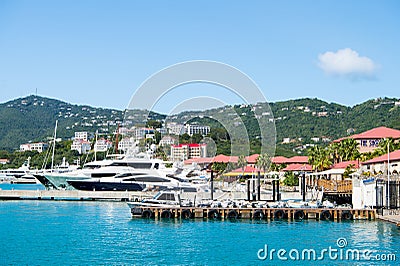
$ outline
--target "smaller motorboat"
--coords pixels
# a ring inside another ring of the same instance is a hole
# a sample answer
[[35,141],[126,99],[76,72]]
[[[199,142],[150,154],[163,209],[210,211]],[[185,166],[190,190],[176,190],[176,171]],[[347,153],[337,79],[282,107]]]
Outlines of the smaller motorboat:
[[132,209],[136,208],[157,207],[177,207],[184,206],[188,207],[193,206],[192,202],[189,200],[183,200],[180,198],[180,194],[175,191],[159,191],[153,198],[147,199],[143,199],[143,200],[139,202],[133,201],[127,203],[130,208]]

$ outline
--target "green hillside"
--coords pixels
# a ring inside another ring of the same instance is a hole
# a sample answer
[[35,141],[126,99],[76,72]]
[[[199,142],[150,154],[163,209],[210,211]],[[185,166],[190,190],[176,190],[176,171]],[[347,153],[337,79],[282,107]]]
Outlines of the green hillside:
[[[400,129],[400,99],[382,98],[367,101],[353,107],[349,107],[333,103],[328,103],[318,99],[301,99],[277,102],[268,104],[272,111],[277,133],[277,153],[286,156],[296,153],[304,153],[307,144],[323,143],[353,133],[361,132],[379,126],[385,126]],[[58,100],[35,96],[29,96],[24,98],[13,100],[0,105],[0,150],[13,150],[18,149],[20,144],[32,141],[45,141],[52,136],[56,119],[58,122],[57,136],[64,139],[72,138],[75,131],[87,131],[93,133],[97,130],[105,134],[110,134],[116,129],[117,123],[124,122],[124,111],[69,104]],[[251,140],[259,139],[260,132],[257,121],[254,117],[253,109],[266,104],[260,103],[255,106],[251,105],[239,105],[202,111],[183,112],[167,118],[166,121],[181,123],[191,121],[209,125],[213,128],[220,128],[221,124],[216,121],[217,116],[222,116],[226,110],[234,111],[246,127]],[[134,124],[145,124],[147,111],[137,110],[130,120]],[[151,119],[162,120],[167,116],[151,112]],[[288,143],[282,145],[284,139]]]

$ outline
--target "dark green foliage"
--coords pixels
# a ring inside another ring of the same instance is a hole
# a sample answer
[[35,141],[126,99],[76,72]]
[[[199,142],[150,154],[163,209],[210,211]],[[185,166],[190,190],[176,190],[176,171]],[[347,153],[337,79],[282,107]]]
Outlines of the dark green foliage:
[[[279,102],[269,104],[275,119],[277,145],[275,155],[282,155],[288,157],[301,153],[306,154],[306,150],[297,148],[308,143],[312,143],[311,138],[316,137],[325,137],[333,140],[347,135],[348,129],[354,129],[358,133],[380,126],[385,126],[400,129],[400,106],[394,104],[400,100],[387,98],[370,100],[353,107],[348,107],[315,99],[306,98]],[[100,133],[110,135],[115,131],[117,123],[125,121],[123,111],[75,105],[52,99],[35,96],[31,96],[15,100],[0,104],[0,149],[10,151],[19,149],[19,145],[23,143],[49,140],[53,134],[55,121],[58,120],[57,136],[65,140],[73,137],[75,131],[87,131],[93,134],[98,129]],[[211,126],[210,136],[217,144],[217,154],[221,153],[229,155],[231,151],[229,132],[215,119],[224,107],[202,111],[181,112],[171,122],[183,123],[187,121]],[[252,105],[242,106],[237,105],[229,109],[236,112],[245,126],[250,140],[250,153],[260,153],[260,129],[257,121],[252,114]],[[147,126],[158,127],[166,115],[144,110],[133,110],[138,115],[129,120],[134,124],[146,124],[142,116],[149,113]],[[291,138],[293,142],[286,144],[282,144],[283,138]],[[199,138],[189,139],[183,138],[185,142],[197,142]],[[329,143],[317,143],[323,146]],[[157,141],[160,136],[156,136]]]
[[289,186],[298,186],[299,182],[299,176],[294,174],[292,171],[287,171],[284,176],[285,178],[283,182],[284,185]]

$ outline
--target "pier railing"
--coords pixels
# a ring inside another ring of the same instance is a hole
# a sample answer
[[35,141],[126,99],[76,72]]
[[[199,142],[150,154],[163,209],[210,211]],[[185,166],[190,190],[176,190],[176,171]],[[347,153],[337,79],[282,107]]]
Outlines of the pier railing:
[[340,181],[330,180],[329,180],[322,179],[318,180],[318,187],[325,189],[323,190],[329,192],[347,193],[351,193],[352,191],[352,180],[344,180]]

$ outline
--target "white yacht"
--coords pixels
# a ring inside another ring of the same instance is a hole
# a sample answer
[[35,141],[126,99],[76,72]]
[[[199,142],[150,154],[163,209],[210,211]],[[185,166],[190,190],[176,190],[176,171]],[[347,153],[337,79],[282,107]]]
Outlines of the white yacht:
[[[133,155],[128,155],[120,159],[109,159],[100,161],[96,161],[85,164],[83,168],[78,170],[64,173],[61,173],[57,171],[51,172],[44,175],[47,180],[58,189],[74,189],[72,188],[83,190],[126,190],[117,185],[113,188],[106,188],[106,183],[111,183],[115,181],[115,183],[128,182],[133,182],[133,180],[127,180],[134,177],[131,176],[136,174],[136,178],[143,178],[139,181],[141,189],[137,186],[134,189],[132,184],[128,190],[141,190],[150,188],[149,183],[159,185],[168,181],[168,182],[174,179],[178,182],[179,176],[182,176],[186,173],[177,168],[167,168],[162,160],[156,159],[150,159],[148,155],[143,153]],[[87,185],[91,182],[97,183],[102,182],[102,188],[98,188],[97,185]],[[148,176],[149,180],[145,182],[142,179]],[[159,178],[157,182],[156,178]],[[164,178],[163,180],[159,179]]]
[[80,190],[95,191],[143,191],[154,190],[158,191],[163,190],[176,190],[184,192],[198,192],[199,186],[183,180],[179,176],[169,173],[168,175],[164,169],[159,169],[160,163],[155,161],[149,168],[133,168],[135,167],[128,168],[113,176],[93,177],[88,179],[74,180],[68,179],[67,183],[76,189]]
[[33,172],[35,172],[30,169],[30,158],[31,160],[30,156],[24,163],[22,166],[16,169],[12,169],[12,168],[0,170],[0,182],[3,182],[17,184],[35,184],[39,183],[37,179],[34,177]]

